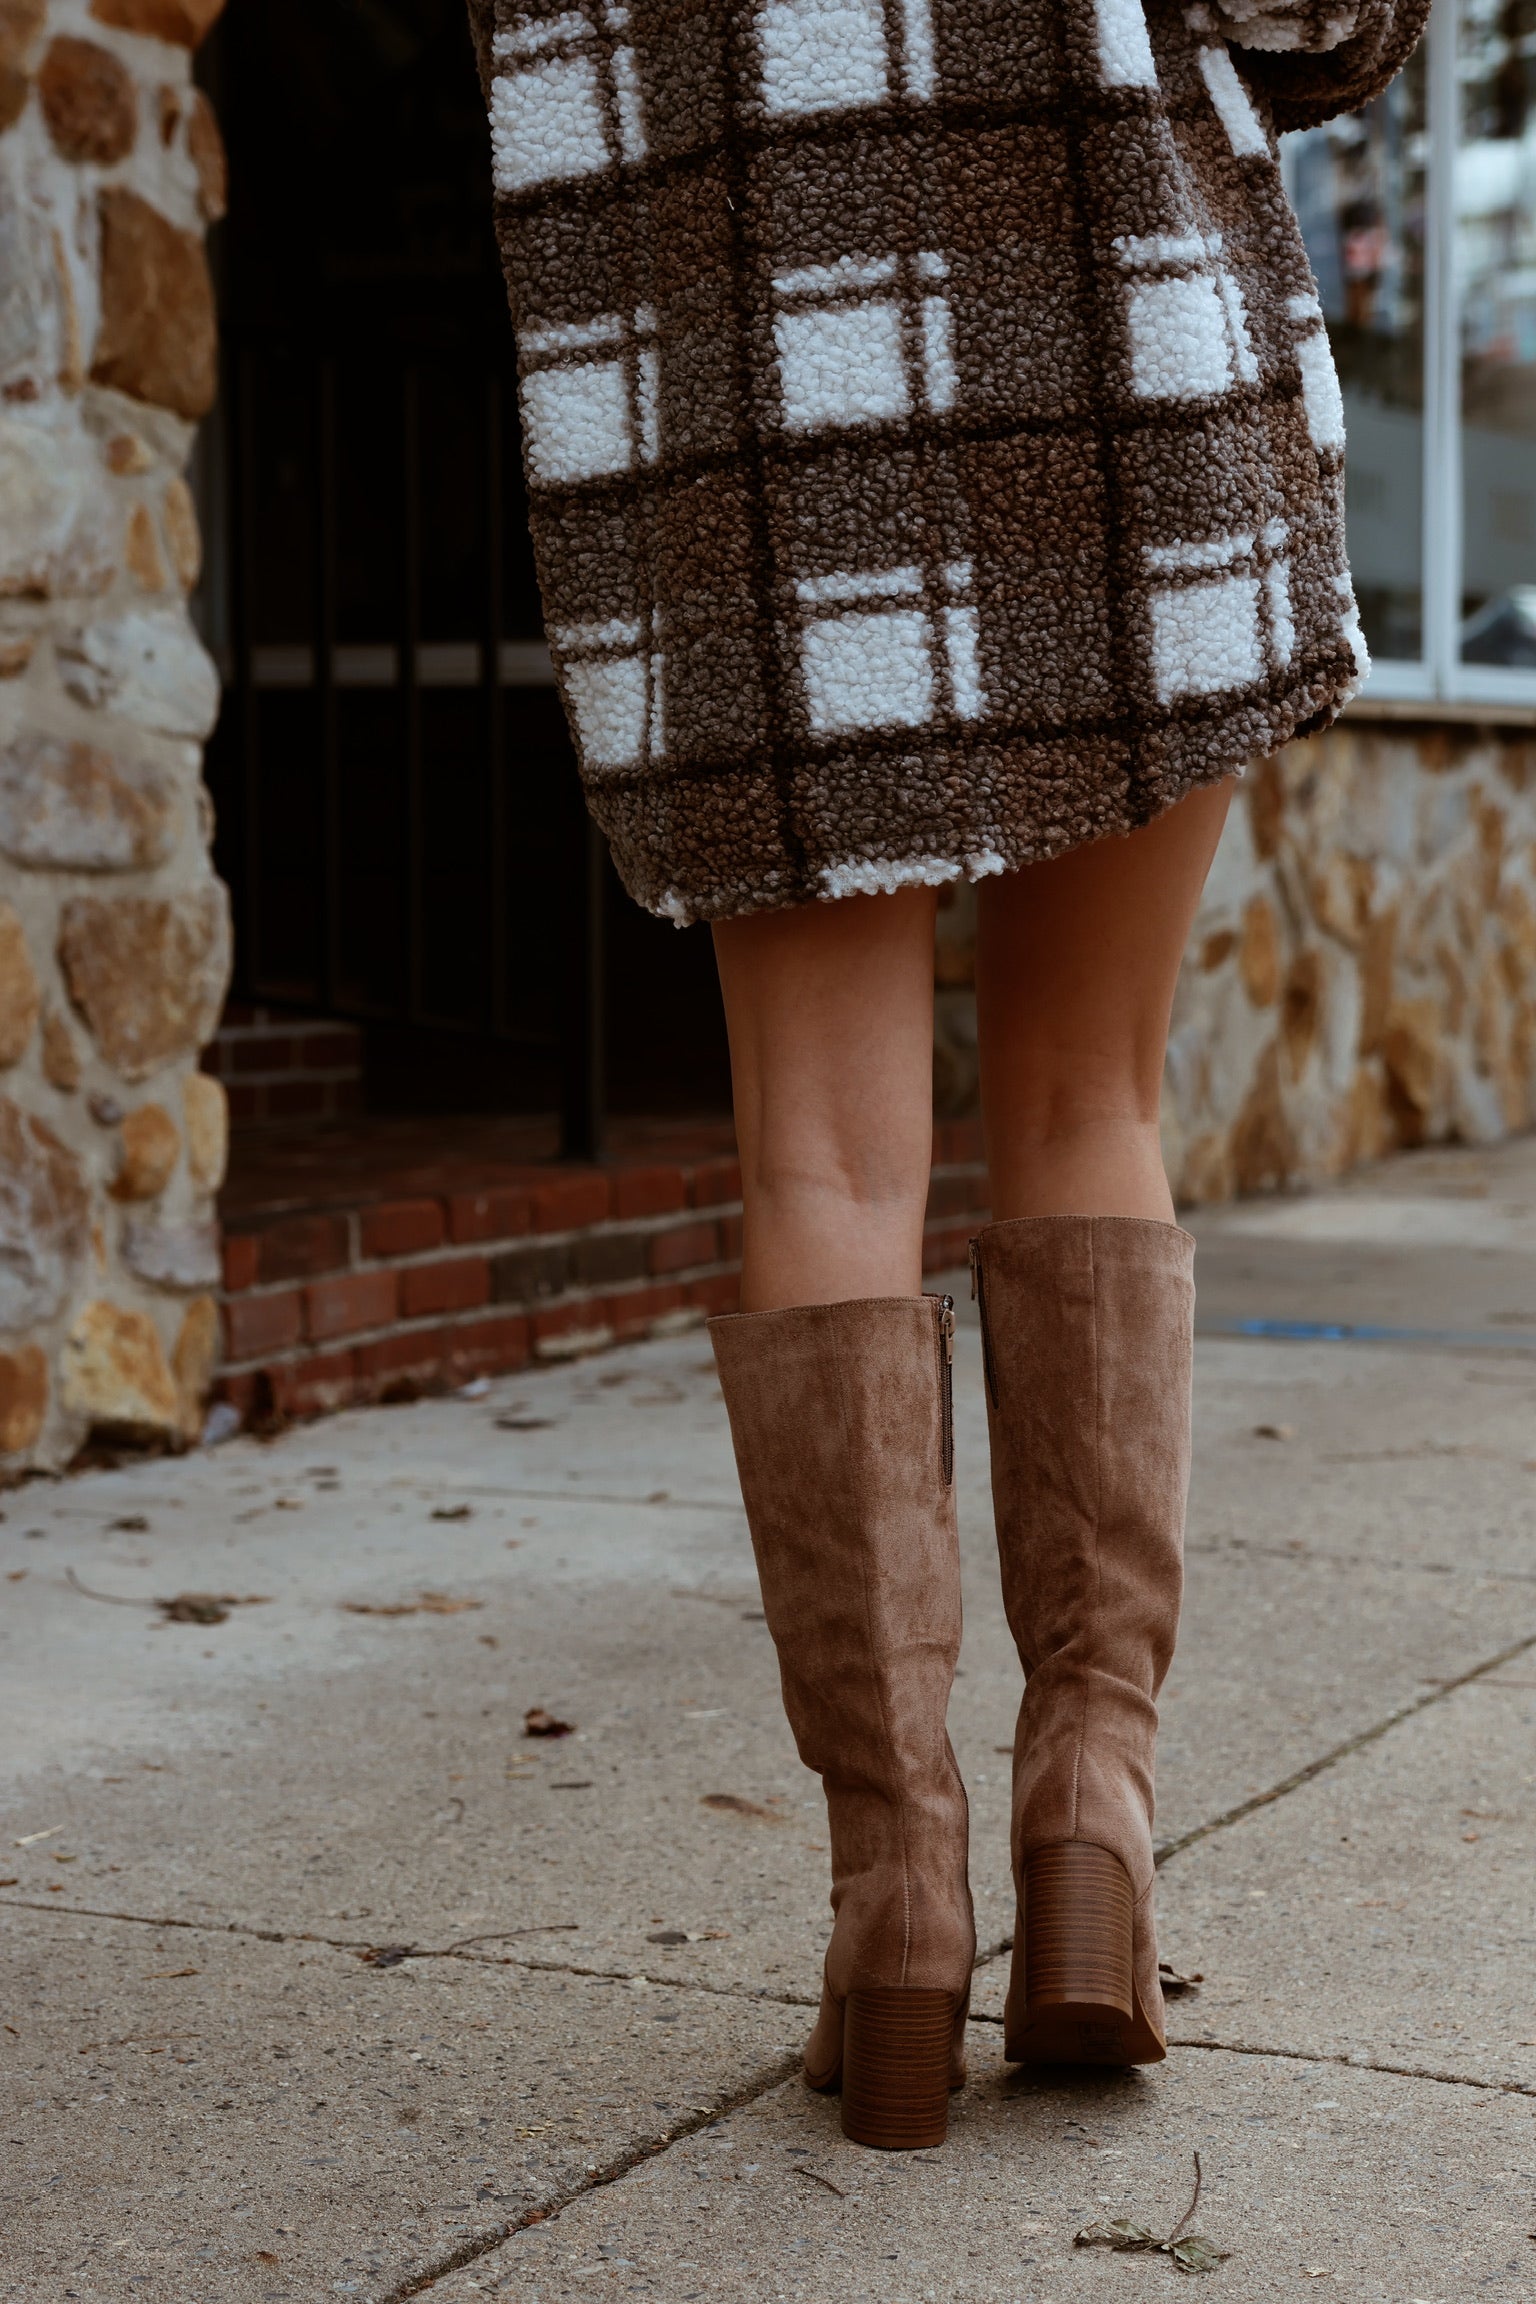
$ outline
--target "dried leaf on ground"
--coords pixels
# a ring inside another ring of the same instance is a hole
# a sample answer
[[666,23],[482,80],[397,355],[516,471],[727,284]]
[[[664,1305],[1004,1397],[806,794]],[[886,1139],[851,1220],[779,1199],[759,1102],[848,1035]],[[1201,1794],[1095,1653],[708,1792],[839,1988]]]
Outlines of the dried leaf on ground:
[[1279,1441],[1288,1441],[1296,1438],[1296,1428],[1290,1424],[1265,1422],[1253,1427],[1253,1436]]
[[538,1431],[553,1428],[555,1419],[533,1416],[504,1415],[493,1419],[498,1429],[521,1432]]
[[1180,1973],[1168,1961],[1159,1961],[1159,1981],[1165,1997],[1177,1997],[1197,1989],[1204,1981],[1203,1972],[1192,1972],[1187,1975]]
[[150,1532],[150,1523],[147,1517],[141,1514],[129,1514],[118,1517],[107,1524],[110,1532],[138,1533]]
[[1220,2249],[1201,2235],[1190,2235],[1185,2238],[1165,2244],[1169,2255],[1181,2269],[1191,2272],[1204,2272],[1213,2271],[1228,2258],[1229,2252]]
[[1180,2270],[1191,2273],[1212,2272],[1227,2260],[1230,2252],[1220,2249],[1202,2235],[1184,2232],[1197,2208],[1203,2180],[1199,2152],[1193,2154],[1195,2181],[1190,2204],[1166,2238],[1159,2239],[1149,2228],[1126,2218],[1099,2221],[1082,2228],[1074,2237],[1075,2247],[1104,2246],[1123,2252],[1165,2253]]
[[1151,2230],[1128,2219],[1117,2219],[1093,2223],[1085,2227],[1074,2236],[1074,2246],[1106,2246],[1119,2251],[1133,2251],[1155,2249],[1159,2244],[1155,2235]]
[[835,2182],[814,2170],[797,2165],[791,2169],[790,2173],[818,2184],[842,2200],[848,2196]]
[[145,1980],[175,1980],[197,1976],[200,1972],[196,1967],[184,1967],[173,1971],[149,1972]]
[[411,1945],[400,1945],[368,1946],[358,1949],[357,1956],[364,1964],[381,1969],[393,1968],[403,1963],[414,1955],[416,1948]]
[[731,1793],[714,1793],[702,1797],[701,1804],[714,1811],[780,1823],[789,1820],[771,1808]]
[[394,1618],[422,1614],[446,1616],[480,1609],[485,1603],[471,1599],[456,1599],[444,1593],[423,1590],[414,1601],[391,1604],[341,1603],[341,1607],[347,1612],[368,1616]]
[[566,1736],[575,1732],[575,1724],[559,1718],[541,1706],[533,1706],[524,1713],[524,1736],[539,1738],[557,1738]]
[[455,1505],[435,1507],[429,1515],[434,1522],[457,1522],[469,1520],[473,1515],[472,1508],[468,1503]]
[[160,1610],[163,1622],[213,1625],[226,1621],[231,1609],[239,1606],[264,1604],[266,1596],[219,1595],[189,1592],[155,1600],[153,1605]]

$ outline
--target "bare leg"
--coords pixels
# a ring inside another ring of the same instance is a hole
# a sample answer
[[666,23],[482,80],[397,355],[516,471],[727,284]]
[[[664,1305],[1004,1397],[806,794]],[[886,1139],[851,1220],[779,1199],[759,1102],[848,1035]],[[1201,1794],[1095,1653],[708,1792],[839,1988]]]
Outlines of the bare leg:
[[1180,961],[1234,788],[1230,782],[1196,792],[1130,836],[1096,841],[1056,859],[983,884],[979,890],[978,1015],[983,1111],[994,1220],[1049,1215],[1119,1215],[1169,1220],[1174,1212],[1161,1157],[1158,1122],[1165,1044]]
[[922,1236],[932,1149],[933,891],[915,888],[890,895],[853,897],[719,922],[714,937],[728,1025],[745,1210],[742,1307],[751,1311],[921,1292]]

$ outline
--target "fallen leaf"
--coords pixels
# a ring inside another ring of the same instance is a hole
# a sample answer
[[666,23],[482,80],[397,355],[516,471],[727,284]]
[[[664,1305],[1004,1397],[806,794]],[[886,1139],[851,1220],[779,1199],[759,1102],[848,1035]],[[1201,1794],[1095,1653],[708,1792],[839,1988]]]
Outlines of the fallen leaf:
[[144,1533],[149,1531],[150,1523],[147,1517],[141,1514],[128,1514],[108,1522],[108,1531],[130,1533]]
[[15,1569],[7,1573],[7,1580],[12,1581],[24,1580],[28,1572],[24,1569]]
[[274,2252],[259,2249],[255,2254],[255,2260],[266,2264],[275,2265],[281,2261]]
[[569,1780],[565,1781],[552,1782],[548,1788],[557,1791],[575,1791],[594,1788],[594,1780]]
[[454,1522],[465,1521],[473,1517],[471,1505],[465,1504],[437,1507],[432,1510],[430,1517],[434,1522]]
[[830,2179],[811,2169],[797,2165],[791,2169],[790,2173],[816,2183],[842,2200],[848,2196],[839,2186]]
[[1212,2272],[1229,2257],[1230,2252],[1222,2250],[1201,2235],[1197,2234],[1166,2244],[1166,2252],[1181,2269],[1190,2272]]
[[1149,2229],[1125,2218],[1091,2224],[1081,2229],[1074,2237],[1074,2247],[1105,2246],[1121,2251],[1156,2249],[1158,2245],[1155,2234]]
[[1278,1441],[1288,1441],[1296,1438],[1296,1428],[1292,1425],[1280,1423],[1261,1423],[1253,1426],[1253,1436]]
[[716,1793],[703,1796],[700,1804],[716,1812],[735,1814],[782,1824],[786,1819],[769,1808],[734,1794]]
[[525,1711],[523,1732],[525,1736],[539,1738],[560,1738],[575,1732],[575,1724],[558,1718],[542,1706],[534,1706]]
[[0,1888],[7,1887],[19,1884],[19,1876],[7,1876],[0,1879]]
[[670,1928],[665,1928],[648,1934],[647,1941],[655,1945],[674,1946],[685,1944],[689,1939],[686,1931]]
[[1159,1960],[1159,1982],[1166,1997],[1178,1997],[1197,1989],[1204,1980],[1203,1972],[1193,1972],[1187,1975],[1181,1974],[1169,1962]]
[[268,1604],[268,1596],[258,1595],[207,1594],[188,1592],[165,1598],[157,1598],[152,1604],[161,1611],[163,1622],[211,1625],[226,1621],[230,1610],[238,1607]]
[[410,1945],[363,1946],[356,1955],[364,1964],[383,1969],[396,1967],[414,1955],[415,1947]]
[[494,1418],[496,1428],[513,1431],[535,1431],[553,1428],[554,1420],[540,1417],[507,1415]]
[[185,1967],[172,1971],[150,1972],[145,1980],[176,1980],[198,1975],[200,1971],[194,1967]]

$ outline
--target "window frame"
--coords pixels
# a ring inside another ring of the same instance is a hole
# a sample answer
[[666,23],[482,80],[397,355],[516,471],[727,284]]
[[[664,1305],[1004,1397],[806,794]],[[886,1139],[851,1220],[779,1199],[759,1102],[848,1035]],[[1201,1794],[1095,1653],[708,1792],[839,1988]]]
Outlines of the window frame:
[[1421,582],[1423,646],[1419,659],[1374,657],[1356,703],[1425,703],[1536,707],[1536,668],[1465,664],[1459,655],[1463,555],[1463,450],[1460,339],[1460,286],[1456,265],[1455,164],[1460,144],[1459,0],[1435,0],[1426,28],[1427,123],[1423,380]]

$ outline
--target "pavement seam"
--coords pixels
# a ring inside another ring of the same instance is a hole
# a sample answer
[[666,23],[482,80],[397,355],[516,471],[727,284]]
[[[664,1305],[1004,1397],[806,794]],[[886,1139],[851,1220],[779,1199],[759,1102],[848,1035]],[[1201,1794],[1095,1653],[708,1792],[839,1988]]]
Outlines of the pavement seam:
[[1314,2051],[1217,2040],[1175,2039],[1170,2035],[1168,2049],[1230,2054],[1247,2057],[1293,2061],[1379,2073],[1479,2091],[1536,2098],[1536,2085],[1511,2080],[1483,2079],[1426,2067],[1390,2063],[1347,2052]]
[[1252,1796],[1213,1819],[1199,1825],[1155,1851],[1154,1862],[1159,1868],[1184,1851],[1298,1790],[1355,1753],[1386,1736],[1398,1726],[1536,1648],[1536,1633],[1531,1634],[1392,1711],[1386,1717],[1306,1764],[1274,1786]]
[[784,2053],[737,2089],[721,2096],[711,2109],[683,2122],[659,2138],[637,2142],[587,2174],[583,2180],[548,2195],[545,2204],[533,2208],[489,2232],[458,2244],[452,2251],[380,2296],[376,2304],[406,2304],[451,2274],[497,2250],[520,2231],[555,2220],[567,2207],[625,2176],[736,2111],[743,2109],[789,2080],[802,2065],[797,2051]]

